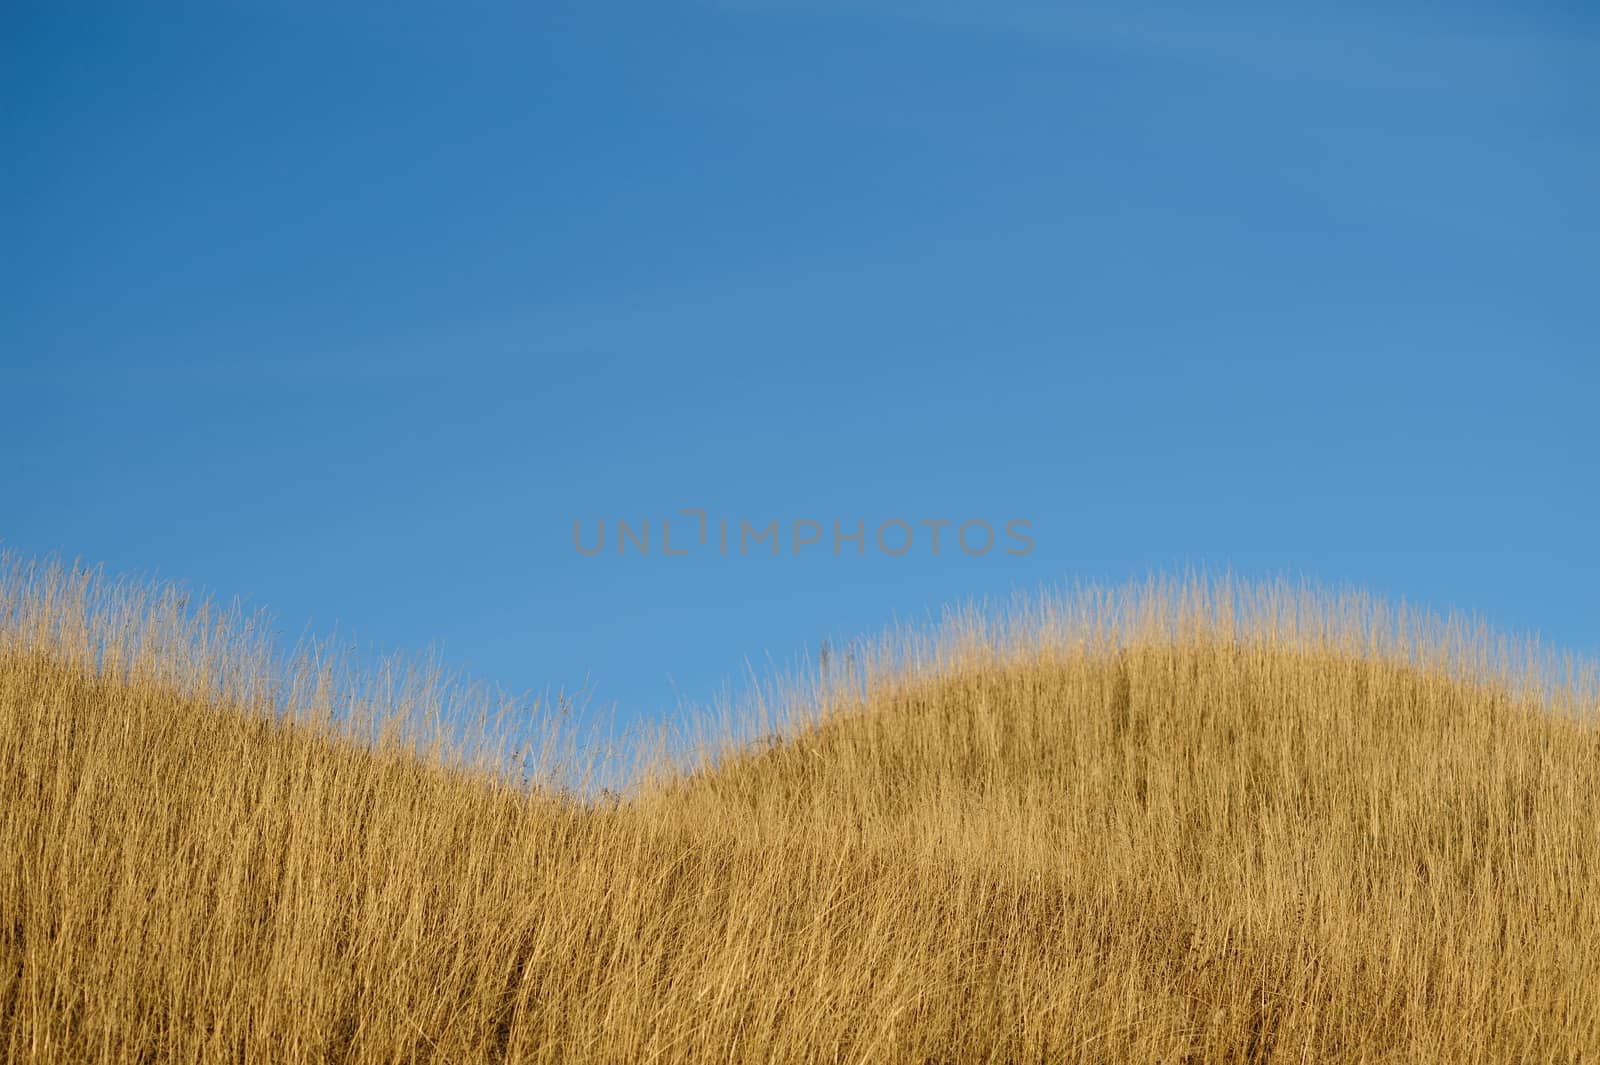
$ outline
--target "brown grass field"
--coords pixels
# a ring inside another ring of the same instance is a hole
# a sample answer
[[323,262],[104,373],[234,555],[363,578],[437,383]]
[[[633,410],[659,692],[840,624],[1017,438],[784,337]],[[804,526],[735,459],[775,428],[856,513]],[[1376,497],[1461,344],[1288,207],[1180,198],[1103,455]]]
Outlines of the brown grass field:
[[[708,714],[695,745],[635,742],[638,764],[619,793],[572,786],[577,744],[561,738],[561,715],[439,682],[428,670],[360,669],[317,650],[281,657],[260,625],[161,589],[13,558],[0,562],[0,1056],[12,1062],[1600,1062],[1600,701],[1593,667],[1495,637],[1469,621],[1408,613],[1356,594],[1200,578],[1056,593],[994,619],[968,610],[935,631],[865,643],[830,673],[797,673],[721,721]],[[485,754],[515,715],[538,714],[540,774],[529,787]]]

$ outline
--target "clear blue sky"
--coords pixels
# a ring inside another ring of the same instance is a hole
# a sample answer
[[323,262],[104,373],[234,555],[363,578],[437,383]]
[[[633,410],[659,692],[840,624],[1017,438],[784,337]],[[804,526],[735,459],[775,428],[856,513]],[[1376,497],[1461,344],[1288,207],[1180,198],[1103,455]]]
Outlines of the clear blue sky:
[[[1115,580],[1190,564],[1359,584],[1600,653],[1600,418],[1600,9],[1577,3],[1245,9],[952,2],[353,5],[266,0],[177,4],[8,3],[0,15],[0,540],[29,555],[57,551],[267,605],[290,635],[334,627],[385,649],[442,644],[448,660],[512,690],[590,683],[595,700],[648,716],[713,695],[742,665],[975,597],[1082,577]],[[799,555],[580,556],[572,522],[659,521],[688,506],[734,521],[817,519],[828,536]],[[1030,554],[832,554],[831,522],[1030,520]]]

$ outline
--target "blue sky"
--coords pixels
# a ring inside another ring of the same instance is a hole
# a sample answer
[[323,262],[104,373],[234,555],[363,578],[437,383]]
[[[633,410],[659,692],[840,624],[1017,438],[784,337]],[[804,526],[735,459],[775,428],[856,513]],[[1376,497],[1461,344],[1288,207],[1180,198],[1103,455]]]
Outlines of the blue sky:
[[[840,3],[347,5],[279,3],[8,4],[0,17],[0,284],[0,541],[28,555],[58,551],[270,607],[287,635],[339,629],[382,649],[442,645],[448,660],[511,690],[587,686],[594,700],[650,717],[712,696],[743,667],[948,604],[1081,577],[1114,580],[1192,565],[1360,584],[1600,653],[1596,404],[1600,397],[1600,22],[1585,5],[1226,7]],[[834,555],[828,542],[797,554],[579,555],[572,522],[661,521],[684,507],[736,522],[1030,521],[1032,552]]]

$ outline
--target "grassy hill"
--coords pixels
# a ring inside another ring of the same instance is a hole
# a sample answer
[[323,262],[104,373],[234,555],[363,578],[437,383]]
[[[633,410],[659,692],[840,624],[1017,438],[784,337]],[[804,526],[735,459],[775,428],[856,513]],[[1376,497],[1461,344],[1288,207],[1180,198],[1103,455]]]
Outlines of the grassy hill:
[[934,641],[880,646],[799,687],[775,736],[658,766],[605,802],[551,786],[530,788],[427,741],[455,693],[397,673],[355,674],[313,658],[279,661],[246,620],[187,605],[174,593],[11,560],[0,566],[0,1055],[17,1062],[140,1061],[1582,1061],[1600,1056],[1600,738],[1593,672],[1445,619],[1409,616],[1356,596],[1214,582],[1165,583],[1051,599],[996,628],[965,620]]

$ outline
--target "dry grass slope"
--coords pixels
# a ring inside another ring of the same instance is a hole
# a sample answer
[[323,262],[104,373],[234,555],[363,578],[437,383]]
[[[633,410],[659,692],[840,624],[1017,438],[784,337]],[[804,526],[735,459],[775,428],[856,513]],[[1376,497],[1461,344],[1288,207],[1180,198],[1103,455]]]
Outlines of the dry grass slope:
[[0,566],[0,1048],[10,1061],[1143,1061],[1586,1061],[1600,1056],[1600,749],[1591,672],[1557,673],[1531,649],[1495,649],[1478,633],[1438,619],[1404,619],[1358,597],[1204,583],[1085,593],[1024,616],[1009,634],[964,623],[930,653],[872,660],[865,677],[815,687],[785,740],[646,776],[620,803],[586,804],[549,790],[530,793],[442,754],[419,754],[401,730],[358,744],[332,713],[356,689],[304,662],[278,685],[240,619],[181,612],[171,596],[12,561]]

